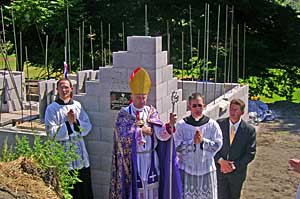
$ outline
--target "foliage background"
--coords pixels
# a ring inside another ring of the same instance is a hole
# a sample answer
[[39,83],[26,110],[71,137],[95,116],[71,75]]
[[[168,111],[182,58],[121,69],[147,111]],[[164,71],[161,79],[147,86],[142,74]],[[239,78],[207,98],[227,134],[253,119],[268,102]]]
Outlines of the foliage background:
[[[300,3],[296,0],[242,0],[238,1],[228,0],[209,0],[205,1],[187,0],[163,0],[159,1],[141,0],[124,0],[120,1],[100,0],[6,0],[1,3],[5,5],[4,11],[7,40],[14,44],[12,29],[12,9],[15,16],[15,23],[18,39],[22,31],[23,45],[28,47],[29,61],[40,65],[44,64],[45,54],[45,36],[49,35],[48,63],[57,71],[62,71],[63,67],[65,39],[65,31],[67,25],[66,9],[69,5],[70,21],[71,53],[72,60],[69,64],[73,70],[77,70],[79,66],[79,28],[85,23],[84,58],[84,69],[91,69],[91,61],[89,33],[90,24],[95,34],[94,47],[95,67],[111,62],[111,57],[107,57],[104,62],[102,54],[105,48],[105,53],[109,54],[113,51],[123,50],[122,31],[122,22],[125,27],[125,36],[145,35],[145,7],[147,3],[148,11],[149,36],[163,36],[163,50],[167,49],[167,23],[168,21],[171,38],[170,62],[174,64],[174,69],[181,69],[181,35],[184,31],[184,66],[187,71],[191,68],[196,58],[199,67],[203,66],[203,52],[205,3],[210,3],[210,39],[209,58],[212,73],[215,66],[215,51],[217,32],[217,15],[218,5],[221,6],[220,38],[219,47],[221,52],[219,58],[217,80],[223,80],[224,64],[225,56],[229,49],[225,49],[225,6],[229,5],[229,11],[234,5],[234,61],[233,65],[237,65],[237,59],[236,50],[237,24],[240,24],[240,65],[241,67],[242,53],[243,25],[246,24],[246,79],[252,76],[259,78],[272,77],[267,81],[260,82],[269,86],[270,95],[274,92],[280,95],[286,95],[299,86],[299,80],[298,73],[300,54],[299,46],[300,42],[300,20],[299,15]],[[190,51],[189,22],[189,4],[192,9],[192,28],[193,58],[191,59]],[[230,35],[230,22],[231,16],[229,12],[228,17],[228,38]],[[198,28],[200,32],[200,48],[197,49]],[[285,91],[276,87],[279,85],[289,85]],[[238,81],[235,69],[233,75],[233,82]],[[111,32],[109,36],[108,31],[109,23]],[[14,53],[15,49],[11,47],[10,52]],[[103,33],[103,39],[101,36],[101,26]],[[260,93],[266,92],[260,89]],[[194,76],[201,78],[198,74]],[[103,47],[100,45],[103,40]],[[107,52],[110,47],[111,52]],[[289,78],[286,82],[284,78]],[[272,86],[272,81],[276,81]],[[108,41],[110,36],[110,44]],[[190,74],[194,73],[186,71]]]

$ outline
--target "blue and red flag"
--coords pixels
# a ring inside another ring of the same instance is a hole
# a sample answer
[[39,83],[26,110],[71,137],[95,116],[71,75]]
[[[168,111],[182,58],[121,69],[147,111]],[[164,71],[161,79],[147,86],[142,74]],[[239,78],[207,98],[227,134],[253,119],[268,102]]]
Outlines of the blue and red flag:
[[68,66],[66,60],[64,63],[64,78],[67,79],[68,73]]

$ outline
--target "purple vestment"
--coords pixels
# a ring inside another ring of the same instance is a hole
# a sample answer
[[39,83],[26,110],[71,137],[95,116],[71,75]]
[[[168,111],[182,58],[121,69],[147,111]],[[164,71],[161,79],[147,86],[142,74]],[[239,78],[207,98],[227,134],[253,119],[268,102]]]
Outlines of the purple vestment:
[[[137,166],[136,139],[132,129],[134,128],[135,118],[123,109],[118,113],[114,135],[114,140],[112,162],[110,196],[111,199],[138,199],[137,178]],[[158,140],[158,144],[156,148],[159,160],[160,177],[159,182],[159,199],[169,199],[169,185],[170,168],[169,164],[170,158],[170,139],[167,141],[162,141]],[[172,199],[181,199],[181,184],[179,171],[176,162],[176,152],[173,150],[173,154],[172,191]],[[157,125],[162,125],[157,112],[152,106],[151,108],[148,124]],[[175,149],[174,141],[173,143],[173,149]]]

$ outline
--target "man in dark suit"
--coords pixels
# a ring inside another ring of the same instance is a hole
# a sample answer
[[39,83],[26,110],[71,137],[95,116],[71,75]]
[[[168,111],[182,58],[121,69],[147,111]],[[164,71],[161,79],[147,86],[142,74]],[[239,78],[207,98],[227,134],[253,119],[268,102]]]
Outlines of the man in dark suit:
[[223,145],[221,149],[215,156],[215,160],[217,168],[218,192],[218,199],[239,199],[240,197],[242,187],[244,182],[246,178],[247,170],[247,165],[254,159],[256,151],[256,133],[254,128],[241,119],[242,114],[243,115],[245,107],[245,103],[239,99],[233,99],[230,103],[229,118],[221,119],[217,121],[219,124],[222,131],[223,137]]

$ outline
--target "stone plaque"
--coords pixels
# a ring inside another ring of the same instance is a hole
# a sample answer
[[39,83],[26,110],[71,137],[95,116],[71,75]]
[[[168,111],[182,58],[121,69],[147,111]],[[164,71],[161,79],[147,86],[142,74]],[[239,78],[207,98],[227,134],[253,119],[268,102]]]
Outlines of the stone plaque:
[[111,92],[110,94],[111,106],[111,110],[119,110],[123,107],[128,106],[130,101],[130,97],[131,93],[121,92]]

